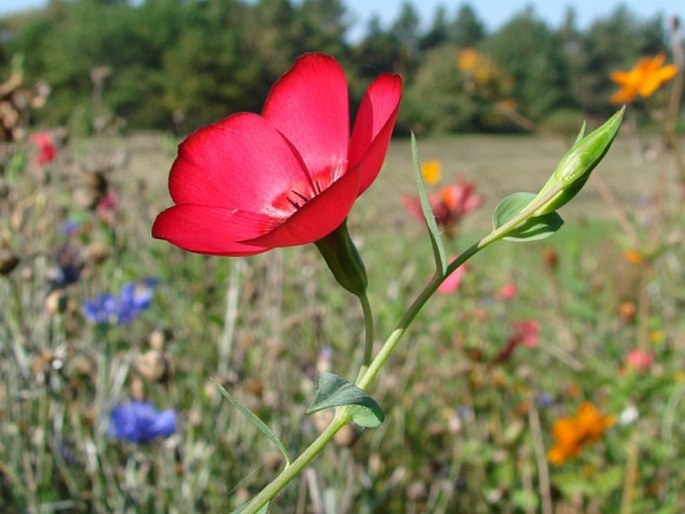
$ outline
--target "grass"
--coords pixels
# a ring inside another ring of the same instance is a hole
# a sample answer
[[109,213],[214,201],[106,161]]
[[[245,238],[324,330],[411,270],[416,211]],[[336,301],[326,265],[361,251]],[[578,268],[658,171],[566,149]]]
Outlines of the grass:
[[[313,247],[290,248],[238,261],[189,254],[148,236],[153,218],[168,202],[166,180],[176,142],[153,134],[132,137],[75,141],[45,170],[28,163],[22,174],[1,176],[6,193],[0,211],[2,245],[21,258],[18,268],[0,279],[0,512],[229,512],[268,481],[283,463],[277,451],[218,393],[211,380],[216,379],[275,430],[293,456],[314,437],[321,417],[302,415],[314,394],[317,373],[327,367],[348,378],[361,358],[363,319],[355,300],[337,288]],[[627,239],[592,182],[562,213],[568,224],[552,239],[530,244],[499,243],[474,259],[457,294],[436,296],[426,307],[371,392],[388,414],[382,428],[361,432],[352,428],[274,503],[272,512],[371,513],[437,512],[446,513],[618,512],[683,512],[684,465],[682,383],[683,324],[677,315],[682,305],[682,213],[675,188],[667,188],[660,257],[635,265],[623,259]],[[366,263],[379,338],[384,338],[431,274],[432,258],[425,230],[402,209],[401,196],[415,193],[408,141],[396,140],[378,182],[361,198],[350,217],[350,229]],[[419,140],[421,158],[442,160],[446,183],[459,176],[475,182],[485,204],[464,221],[459,238],[448,242],[449,252],[456,253],[488,230],[491,210],[503,196],[518,190],[536,191],[571,142],[531,137],[469,135]],[[661,174],[660,161],[645,160],[645,145],[619,138],[598,171],[641,235],[651,233],[644,201]],[[110,408],[132,395],[176,411],[181,421],[175,436],[145,444],[123,443],[107,435]],[[555,420],[573,415],[581,401],[590,401],[619,420],[599,440],[561,467],[554,467],[545,460]],[[160,279],[151,308],[129,325],[97,329],[83,319],[81,302],[152,274]],[[96,171],[105,176],[121,202],[114,211],[102,214],[77,203]],[[79,282],[49,293],[59,248],[73,248],[82,271]],[[540,324],[537,348],[518,347],[508,359],[496,362],[517,321],[531,319]],[[624,358],[635,347],[652,353],[655,364],[643,371],[627,369]],[[142,356],[161,358],[167,372],[159,375],[140,366]],[[69,236],[56,230],[57,224],[72,217],[81,221],[79,231]],[[518,286],[515,299],[498,299],[497,292],[508,282]],[[631,407],[639,412],[637,419],[627,420]]]

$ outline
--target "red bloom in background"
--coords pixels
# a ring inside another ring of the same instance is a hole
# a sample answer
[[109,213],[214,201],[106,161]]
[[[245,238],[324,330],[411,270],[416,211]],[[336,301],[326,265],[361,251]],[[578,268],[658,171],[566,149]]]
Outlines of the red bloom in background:
[[437,290],[439,293],[448,294],[452,293],[458,290],[462,282],[464,274],[468,270],[469,266],[465,263],[460,266],[456,269],[447,277],[446,277]]
[[505,346],[494,359],[494,362],[502,362],[508,360],[519,345],[522,344],[528,348],[535,348],[538,344],[538,334],[540,329],[540,325],[537,321],[530,319],[516,321],[513,323],[511,336],[507,339]]
[[650,369],[654,362],[654,357],[652,353],[638,349],[634,349],[627,353],[625,360],[626,369],[634,370],[640,372],[645,372]]
[[34,159],[34,161],[37,165],[41,165],[49,163],[53,161],[57,154],[57,149],[52,134],[47,131],[41,131],[33,134],[29,136],[28,141],[37,147],[38,153]]
[[353,129],[350,134],[348,91],[344,73],[338,62],[331,57],[320,54],[306,54],[271,89],[261,115],[250,113],[237,113],[193,133],[181,144],[169,178],[169,190],[175,205],[159,214],[152,228],[152,235],[194,252],[230,256],[252,255],[277,247],[294,246],[319,241],[342,225],[356,200],[377,177],[386,155],[400,103],[402,86],[400,76],[384,73],[372,83],[362,100]]
[[[464,216],[478,207],[482,201],[481,197],[475,193],[475,184],[460,181],[452,185],[443,187],[428,197],[437,225],[445,230],[448,236],[453,237],[456,233],[457,227]],[[405,207],[410,214],[421,221],[424,219],[419,197],[405,197],[404,202]]]
[[510,300],[516,297],[518,293],[518,290],[516,284],[512,282],[507,282],[495,293],[494,297],[499,300]]

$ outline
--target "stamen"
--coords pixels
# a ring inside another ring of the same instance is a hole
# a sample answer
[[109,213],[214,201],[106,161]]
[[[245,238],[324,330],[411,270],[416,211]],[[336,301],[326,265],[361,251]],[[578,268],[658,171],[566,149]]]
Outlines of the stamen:
[[297,191],[293,190],[291,192],[297,196],[306,203],[308,200],[308,198],[302,194]]

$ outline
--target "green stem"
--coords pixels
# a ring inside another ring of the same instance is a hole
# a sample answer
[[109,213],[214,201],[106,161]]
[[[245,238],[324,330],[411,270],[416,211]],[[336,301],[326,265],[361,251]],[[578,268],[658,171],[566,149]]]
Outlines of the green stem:
[[[373,359],[368,367],[361,375],[355,384],[361,389],[366,389],[374,380],[410,325],[427,301],[433,295],[445,278],[479,251],[498,239],[486,236],[463,252],[448,265],[444,275],[437,273],[424,288],[405,313],[378,353]],[[348,407],[337,408],[335,417],[322,433],[288,466],[240,511],[240,514],[255,514],[293,480],[324,448],[341,428],[352,420],[352,415]],[[366,295],[360,295],[367,325],[367,345],[365,354],[369,353],[373,337],[373,327],[368,328],[372,322],[370,309]]]
[[336,414],[331,422],[321,434],[288,466],[285,467],[282,472],[247,504],[242,508],[237,511],[241,514],[256,514],[297,476],[323,449],[333,438],[338,431],[345,425],[351,421],[352,415],[349,408],[342,407],[336,410]]
[[474,244],[463,252],[448,265],[444,275],[436,274],[432,279],[424,288],[419,295],[411,305],[388,338],[365,372],[357,381],[356,385],[361,389],[366,389],[376,377],[415,317],[420,311],[428,300],[435,292],[446,277],[448,276],[475,254],[490,243],[482,244],[482,240]]
[[365,292],[364,294],[359,296],[359,299],[363,310],[365,325],[365,348],[362,366],[367,367],[371,361],[373,348],[374,334],[374,324],[373,315],[368,297]]

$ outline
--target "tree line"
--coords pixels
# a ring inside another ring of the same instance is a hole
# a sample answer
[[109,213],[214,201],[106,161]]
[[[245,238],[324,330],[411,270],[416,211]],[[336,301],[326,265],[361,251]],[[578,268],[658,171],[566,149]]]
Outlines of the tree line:
[[403,2],[396,18],[385,27],[376,16],[369,21],[359,38],[349,39],[353,21],[342,0],[146,0],[134,3],[123,0],[51,0],[45,8],[0,18],[0,70],[6,77],[20,55],[25,81],[44,81],[52,88],[47,104],[33,116],[44,125],[69,125],[73,130],[87,132],[109,126],[124,126],[134,129],[172,129],[182,133],[236,111],[259,111],[271,84],[305,51],[320,51],[334,55],[345,67],[354,101],[358,101],[367,84],[382,71],[401,72],[405,82],[405,95],[398,125],[399,131],[438,132],[512,129],[524,121],[536,124],[574,114],[603,116],[614,109],[607,101],[613,87],[608,77],[613,69],[629,69],[640,57],[665,51],[667,35],[663,18],[640,19],[623,6],[581,31],[571,7],[560,27],[551,27],[528,6],[495,31],[488,33],[474,6],[463,4],[452,11],[440,6],[429,20],[422,20],[412,2]]

